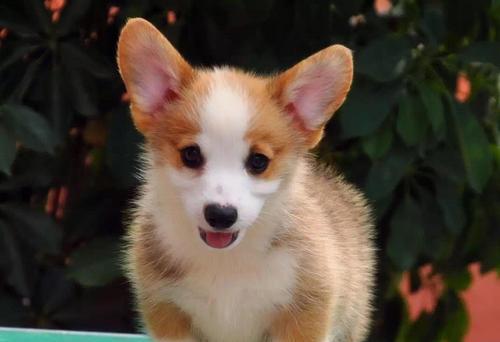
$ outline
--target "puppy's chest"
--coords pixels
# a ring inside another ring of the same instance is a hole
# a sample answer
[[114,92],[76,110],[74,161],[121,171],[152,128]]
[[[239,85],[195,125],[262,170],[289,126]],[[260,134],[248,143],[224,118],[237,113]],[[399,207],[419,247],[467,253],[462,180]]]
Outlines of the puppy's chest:
[[201,271],[189,275],[177,286],[170,291],[174,302],[192,317],[194,328],[210,341],[224,342],[229,341],[238,341],[247,342],[260,341],[267,328],[277,307],[290,303],[292,299],[296,276],[295,260],[288,252],[279,251],[258,262],[239,267],[237,260],[231,266],[231,262],[220,264],[215,264]]

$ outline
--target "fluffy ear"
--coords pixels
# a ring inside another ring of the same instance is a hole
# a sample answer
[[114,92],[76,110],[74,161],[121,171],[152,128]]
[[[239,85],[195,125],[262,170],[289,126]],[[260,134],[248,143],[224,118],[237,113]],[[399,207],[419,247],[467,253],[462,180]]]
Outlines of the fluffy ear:
[[276,77],[272,82],[272,92],[284,109],[286,113],[292,117],[295,125],[304,136],[309,149],[314,147],[322,137],[323,127],[333,114],[341,105],[344,101],[352,82],[353,64],[351,51],[342,45],[333,45],[309,57]]
[[181,87],[191,77],[192,69],[165,37],[151,24],[145,20],[137,18],[129,20],[121,32],[118,44],[117,57],[120,72],[131,98],[132,113],[134,122],[137,128],[145,135],[154,124],[158,116],[166,106],[178,97]]

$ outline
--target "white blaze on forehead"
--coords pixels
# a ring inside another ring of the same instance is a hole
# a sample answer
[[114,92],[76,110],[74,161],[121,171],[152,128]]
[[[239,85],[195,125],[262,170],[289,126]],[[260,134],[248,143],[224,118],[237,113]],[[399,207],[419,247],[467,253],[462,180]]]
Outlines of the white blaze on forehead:
[[219,198],[222,192],[231,197],[241,194],[242,190],[258,195],[263,195],[275,192],[280,184],[279,180],[270,181],[257,179],[247,174],[244,170],[244,163],[251,148],[245,138],[252,114],[256,111],[253,103],[243,84],[236,84],[230,70],[224,69],[216,69],[213,73],[209,92],[202,103],[200,110],[201,133],[199,137],[199,143],[206,158],[207,165],[205,177],[208,183],[212,183]]
[[[203,133],[217,140],[230,142],[243,141],[248,125],[252,111],[251,105],[247,95],[241,85],[235,84],[228,77],[229,70],[224,70],[216,69],[213,73],[212,83],[201,109],[201,128]],[[230,146],[220,146],[224,148]]]
[[198,142],[206,161],[205,172],[203,178],[205,186],[202,192],[209,201],[219,201],[236,204],[242,190],[252,191],[248,187],[248,178],[244,169],[244,162],[249,152],[249,146],[245,139],[245,136],[252,111],[249,99],[242,85],[231,83],[230,71],[217,69],[212,74],[209,91],[202,103],[200,109],[200,120],[201,132],[198,138]]

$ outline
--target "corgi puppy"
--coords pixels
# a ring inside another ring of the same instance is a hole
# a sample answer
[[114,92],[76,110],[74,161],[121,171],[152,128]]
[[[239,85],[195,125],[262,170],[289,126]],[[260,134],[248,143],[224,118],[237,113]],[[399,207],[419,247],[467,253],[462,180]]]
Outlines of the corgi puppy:
[[200,69],[190,66],[169,42],[153,25],[142,19],[130,19],[122,30],[118,45],[118,61],[120,72],[131,98],[131,111],[135,126],[145,136],[143,186],[134,210],[128,238],[127,267],[135,291],[139,311],[149,334],[157,342],[228,342],[293,341],[297,342],[360,341],[365,338],[369,327],[374,276],[374,256],[371,215],[363,196],[340,176],[329,170],[315,166],[308,153],[321,139],[326,122],[344,101],[352,81],[353,65],[350,49],[334,44],[281,73],[267,78],[227,67]]

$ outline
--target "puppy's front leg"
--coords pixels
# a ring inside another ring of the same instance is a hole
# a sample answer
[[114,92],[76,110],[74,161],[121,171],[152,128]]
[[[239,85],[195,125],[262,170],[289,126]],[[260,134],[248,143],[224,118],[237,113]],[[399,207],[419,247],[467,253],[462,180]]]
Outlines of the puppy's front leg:
[[179,309],[175,304],[169,303],[157,303],[152,305],[144,303],[142,305],[142,311],[146,327],[153,340],[157,342],[194,342],[198,341],[191,335],[191,321],[190,317]]
[[284,308],[276,317],[271,327],[270,332],[272,342],[328,342],[331,322],[331,316],[328,309],[328,305],[321,305],[319,302],[314,305],[309,305],[301,307],[294,307]]

